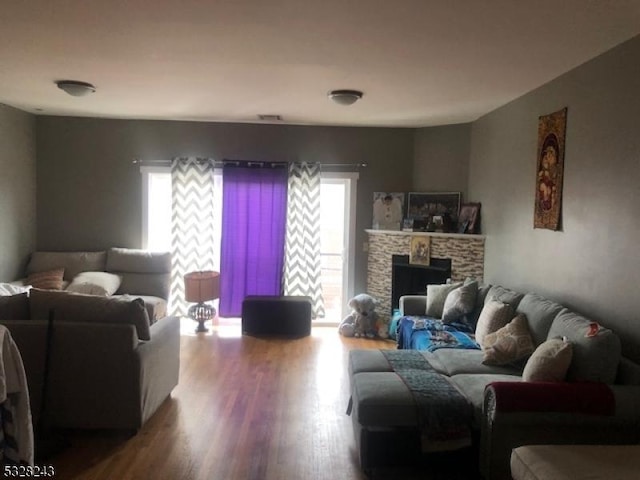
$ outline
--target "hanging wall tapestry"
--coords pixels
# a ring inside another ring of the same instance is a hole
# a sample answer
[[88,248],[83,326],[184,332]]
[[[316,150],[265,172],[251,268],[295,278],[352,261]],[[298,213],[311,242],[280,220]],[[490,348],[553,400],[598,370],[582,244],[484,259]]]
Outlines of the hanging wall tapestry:
[[562,110],[548,115],[539,117],[536,186],[534,214],[534,228],[542,228],[554,230],[558,230],[562,227],[560,223],[562,196],[564,160],[567,107]]

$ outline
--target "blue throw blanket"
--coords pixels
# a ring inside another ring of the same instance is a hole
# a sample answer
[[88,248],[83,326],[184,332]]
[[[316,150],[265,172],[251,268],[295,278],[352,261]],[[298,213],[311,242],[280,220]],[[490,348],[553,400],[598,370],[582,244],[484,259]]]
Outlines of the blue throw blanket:
[[393,370],[404,381],[412,395],[416,404],[422,441],[422,450],[426,452],[452,450],[471,445],[470,426],[473,414],[472,407],[465,397],[450,382],[446,377],[436,372],[423,355],[414,350],[381,350]]
[[398,323],[398,336],[397,341],[398,349],[407,349],[433,351],[442,348],[471,349],[480,349],[479,346],[471,336],[472,331],[468,325],[461,323],[456,323],[444,324],[439,320],[431,317],[415,316],[403,316]]

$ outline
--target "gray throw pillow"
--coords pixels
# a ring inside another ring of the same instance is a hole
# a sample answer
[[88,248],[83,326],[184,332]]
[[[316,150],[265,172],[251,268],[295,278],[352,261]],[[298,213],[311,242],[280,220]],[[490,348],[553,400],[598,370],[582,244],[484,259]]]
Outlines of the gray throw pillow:
[[445,302],[449,293],[463,285],[461,281],[457,283],[437,285],[427,285],[426,315],[431,317],[438,318],[442,317]]
[[473,311],[475,307],[478,287],[478,283],[474,281],[465,284],[459,288],[452,290],[447,296],[443,308],[442,318],[443,322],[448,323],[458,321],[463,321],[465,316]]

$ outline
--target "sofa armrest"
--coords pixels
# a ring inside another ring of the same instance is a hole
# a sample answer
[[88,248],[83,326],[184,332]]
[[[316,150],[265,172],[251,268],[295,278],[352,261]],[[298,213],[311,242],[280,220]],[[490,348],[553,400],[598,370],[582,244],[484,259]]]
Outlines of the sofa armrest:
[[480,468],[485,478],[510,478],[510,457],[512,449],[523,445],[538,444],[606,444],[639,443],[640,407],[635,406],[640,400],[640,386],[609,386],[600,384],[568,383],[551,384],[543,382],[499,382],[487,386],[484,398],[480,445]]
[[426,315],[426,307],[427,295],[404,295],[399,298],[399,309],[402,315]]
[[601,383],[533,382],[495,382],[488,385],[485,392],[485,414],[494,417],[500,413],[519,412],[569,412],[599,415],[613,415],[615,410],[615,400],[613,392],[608,385]]
[[178,383],[180,362],[180,317],[163,317],[150,327],[151,335],[151,340],[147,342],[141,342],[136,349],[136,356],[140,373],[140,387],[144,401],[141,420],[143,424],[157,409]]

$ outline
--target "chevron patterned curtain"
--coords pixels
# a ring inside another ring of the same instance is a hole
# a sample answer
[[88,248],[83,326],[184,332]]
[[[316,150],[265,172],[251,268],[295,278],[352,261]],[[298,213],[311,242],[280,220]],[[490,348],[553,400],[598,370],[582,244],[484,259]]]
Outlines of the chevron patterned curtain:
[[320,164],[303,163],[291,163],[289,167],[288,188],[287,225],[285,245],[284,286],[284,295],[304,295],[312,298],[312,315],[316,318],[325,316],[324,304],[322,295],[321,280],[320,231]]
[[189,304],[185,301],[184,282],[183,278],[185,274],[192,271],[213,270],[215,250],[214,245],[214,163],[212,159],[189,158],[173,158],[171,167],[172,189],[172,233],[171,314],[176,315],[186,315]]

